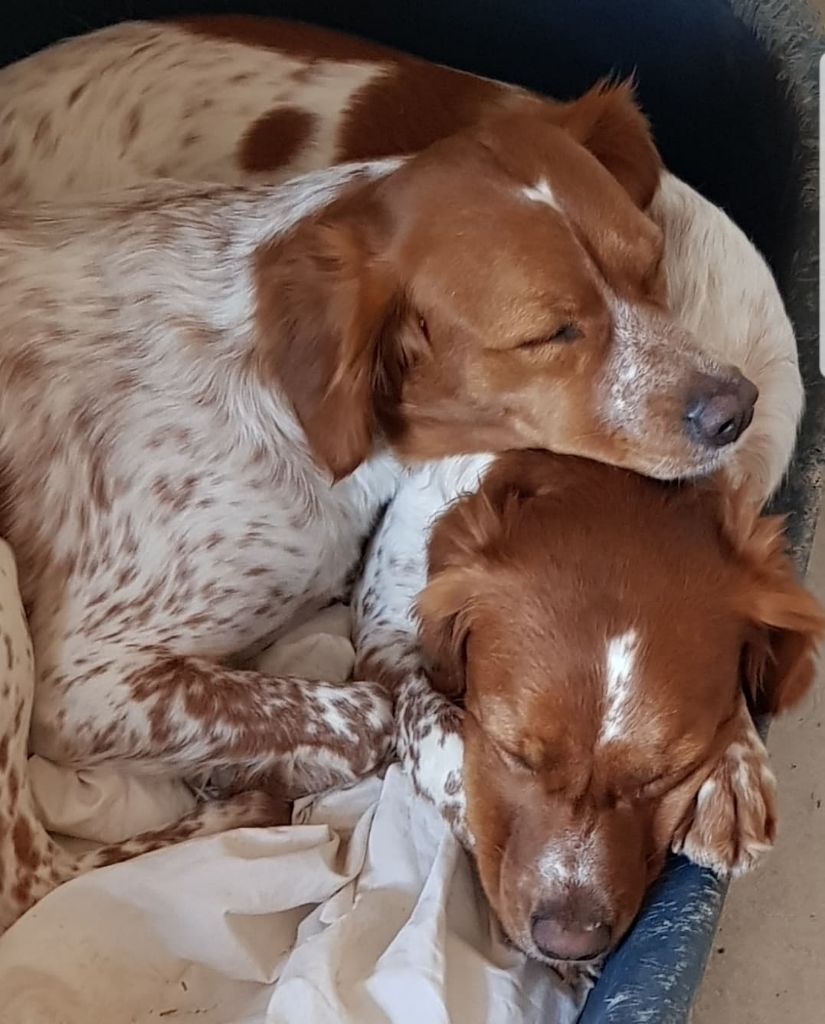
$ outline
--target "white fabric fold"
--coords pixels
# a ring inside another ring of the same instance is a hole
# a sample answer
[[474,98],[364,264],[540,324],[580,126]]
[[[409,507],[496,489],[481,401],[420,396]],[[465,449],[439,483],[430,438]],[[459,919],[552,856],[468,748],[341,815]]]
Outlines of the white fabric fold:
[[[184,843],[80,877],[51,893],[0,938],[0,1021],[7,1024],[448,1024],[571,1024],[584,998],[563,985],[556,975],[505,946],[481,893],[469,860],[433,807],[416,797],[406,776],[394,765],[384,779],[373,777],[352,788],[303,801],[295,806],[292,826],[237,831]],[[40,810],[49,827],[78,841],[113,841],[171,822],[191,808],[194,798],[182,781],[134,777],[110,768],[73,772],[32,756],[29,765]],[[348,615],[329,609],[321,619],[260,656],[266,665],[297,674],[315,669],[345,679],[351,667]]]
[[296,807],[296,825],[279,828],[244,830],[192,841],[75,879],[47,897],[0,938],[0,988],[3,1020],[16,1024],[140,1024],[183,1021],[206,1024],[555,1024],[575,1021],[582,997],[565,987],[553,973],[504,945],[478,888],[470,862],[432,808],[414,796],[406,777],[394,765],[383,780],[374,777],[347,791],[330,794]]

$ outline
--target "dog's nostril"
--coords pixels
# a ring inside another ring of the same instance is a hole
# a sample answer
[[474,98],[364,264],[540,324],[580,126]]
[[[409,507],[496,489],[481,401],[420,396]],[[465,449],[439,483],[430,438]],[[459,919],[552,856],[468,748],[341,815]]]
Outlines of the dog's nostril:
[[741,431],[741,419],[738,415],[724,421],[718,429],[713,435],[713,440],[722,445],[732,442],[738,436]]
[[714,382],[690,399],[685,412],[685,420],[688,432],[700,444],[710,447],[723,447],[736,441],[750,424],[753,418],[755,404],[758,397],[758,390],[754,384],[740,375],[720,383]]
[[539,950],[548,958],[563,961],[591,960],[605,953],[609,945],[611,932],[610,927],[602,921],[589,921],[578,923],[563,922],[551,916],[535,915],[532,922],[532,937]]

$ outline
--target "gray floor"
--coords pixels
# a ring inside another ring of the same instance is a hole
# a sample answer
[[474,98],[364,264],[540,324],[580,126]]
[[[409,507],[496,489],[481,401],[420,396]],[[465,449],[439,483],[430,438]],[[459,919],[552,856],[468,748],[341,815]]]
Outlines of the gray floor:
[[[775,851],[757,873],[732,884],[702,988],[694,1010],[693,1024],[819,1024],[825,1020],[825,659],[815,689],[805,704],[772,727],[769,744],[779,783],[780,833]],[[825,601],[825,519],[819,525],[809,570],[809,584]]]

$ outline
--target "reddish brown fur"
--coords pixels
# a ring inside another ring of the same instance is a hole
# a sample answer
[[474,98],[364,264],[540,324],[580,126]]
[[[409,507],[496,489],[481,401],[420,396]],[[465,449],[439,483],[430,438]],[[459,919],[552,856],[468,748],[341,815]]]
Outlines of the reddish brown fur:
[[[302,76],[321,60],[374,64],[377,74],[351,99],[338,124],[336,160],[345,160],[414,153],[452,134],[488,124],[495,138],[490,151],[509,169],[528,182],[566,176],[565,203],[571,203],[584,236],[580,239],[603,273],[601,242],[616,238],[616,262],[635,301],[659,301],[662,282],[657,276],[660,241],[628,224],[609,229],[616,194],[578,160],[550,129],[554,126],[586,148],[606,168],[639,208],[646,208],[659,180],[660,162],[643,116],[633,101],[629,82],[608,89],[601,85],[569,104],[540,98],[513,87],[426,62],[370,42],[294,22],[231,16],[186,19],[178,24],[196,34],[271,50],[307,63],[295,73]],[[590,381],[544,398],[567,428],[550,446],[557,450],[580,452],[579,438],[588,437],[587,455],[654,473],[653,462],[639,463],[633,447],[616,430],[607,438],[589,417],[594,398],[587,386],[598,372],[599,357],[593,353],[584,373]],[[365,421],[375,418],[375,409],[355,404],[356,418],[346,423],[342,410],[347,406],[332,393],[327,397],[334,429],[328,432],[344,438],[335,459],[345,468],[364,451]],[[261,170],[283,167],[282,138],[297,152],[302,147],[290,125],[283,133],[277,107],[269,130],[265,116],[251,131]],[[403,415],[394,426],[405,436],[404,449],[411,452],[420,438],[426,455],[436,449],[432,435],[441,423],[417,424],[417,429],[431,436],[419,438]],[[322,357],[317,346],[328,344],[331,334],[322,327],[312,328],[308,346],[316,353],[315,365],[333,371],[337,357],[328,349]],[[673,418],[684,395],[675,398],[666,387],[650,412],[663,423]],[[313,390],[313,408],[330,377],[320,372],[311,388],[298,387],[300,401],[305,408]],[[308,321],[318,321],[317,302],[325,297],[313,289],[298,314]],[[673,366],[679,344],[663,345],[654,374]],[[659,454],[658,464],[671,466],[680,458],[673,446]],[[353,260],[347,274],[370,254],[349,245]],[[496,241],[478,236],[476,246],[495,251]],[[250,167],[246,141],[238,156],[241,168]],[[556,247],[562,268],[571,265],[565,247]],[[497,446],[483,437],[490,429],[486,422],[480,431],[479,445]],[[360,381],[369,382],[374,367],[360,367]],[[501,410],[485,410],[484,419],[495,420]],[[479,281],[475,290],[481,298],[489,290]],[[385,311],[395,316],[398,304],[389,301]],[[445,414],[449,415],[453,396],[445,397]],[[635,237],[634,252],[625,248],[629,236]],[[312,411],[303,421],[312,434]],[[369,317],[362,326],[371,331],[376,327]],[[548,261],[548,276],[559,269]],[[688,393],[699,384],[695,381],[686,383]],[[361,345],[366,354],[373,346]],[[366,396],[368,387],[357,390]]]
[[252,173],[263,173],[287,166],[311,137],[317,120],[312,114],[294,107],[278,107],[253,123],[243,138],[238,154],[239,163],[243,170]]
[[420,152],[431,144],[473,124],[489,109],[518,93],[493,82],[413,59],[394,56],[386,73],[364,87],[357,95],[342,119],[338,129],[336,158],[341,161],[367,159]]
[[[588,93],[577,129],[601,154],[604,164],[547,115],[546,105],[524,97],[505,112],[491,112],[476,128],[434,145],[385,180],[357,185],[318,216],[305,219],[291,235],[259,249],[257,270],[262,363],[287,392],[319,459],[339,477],[351,471],[369,453],[377,428],[404,455],[423,458],[458,452],[512,448],[514,424],[524,444],[574,452],[652,472],[683,459],[691,447],[681,430],[684,405],[703,377],[694,351],[681,336],[663,342],[672,328],[662,307],[661,234],[627,195],[646,196],[658,172],[658,158],[627,90]],[[642,441],[605,422],[606,394],[618,345],[604,285],[621,301],[653,318],[664,337],[648,357],[652,375],[675,373],[680,383],[650,396],[648,428]],[[545,208],[538,217],[532,202],[519,193],[547,178],[565,205],[565,219]],[[614,169],[626,179],[624,189],[612,173],[610,148],[619,136],[639,137],[637,179],[620,159]],[[571,342],[546,343],[568,320],[576,324]],[[457,205],[454,183],[458,174],[466,181]],[[574,103],[560,119],[576,121]],[[489,252],[488,263],[479,265],[477,252]]]
[[[437,523],[430,549],[430,583],[420,599],[423,644],[432,658],[435,685],[465,699],[464,768],[468,820],[484,889],[513,940],[529,949],[531,916],[549,896],[538,870],[546,850],[574,834],[595,845],[599,885],[566,891],[566,913],[575,917],[577,901],[596,906],[615,943],[629,926],[671,843],[719,871],[741,870],[774,840],[775,818],[772,777],[741,696],[740,682],[765,709],[782,710],[802,697],[812,681],[814,647],[825,627],[822,608],[797,581],[784,547],[780,519],[760,518],[713,483],[690,487],[667,485],[589,463],[534,452],[500,457],[476,494],[461,501]],[[605,651],[608,640],[631,630],[641,637],[632,679],[633,701],[618,737],[600,739],[606,712]]]

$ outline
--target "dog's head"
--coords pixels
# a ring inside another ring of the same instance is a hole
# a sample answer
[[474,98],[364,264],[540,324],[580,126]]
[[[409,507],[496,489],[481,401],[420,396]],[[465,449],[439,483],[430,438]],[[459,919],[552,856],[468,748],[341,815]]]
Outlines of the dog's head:
[[407,459],[530,446],[583,455],[667,478],[711,471],[750,421],[757,390],[734,369],[719,366],[704,355],[665,310],[661,233],[644,212],[658,181],[661,163],[628,86],[601,87],[570,104],[553,104],[519,94],[505,98],[474,127],[434,145],[378,180],[356,182],[328,207],[302,220],[292,232],[260,248],[257,261],[258,321],[263,364],[290,400],[319,462],[340,478],[366,458],[380,436]]
[[420,599],[421,632],[436,687],[464,699],[466,709],[464,775],[468,819],[482,884],[509,937],[524,951],[550,961],[594,960],[609,950],[625,934],[672,845],[724,873],[745,869],[774,839],[773,778],[743,697],[743,675],[753,702],[775,711],[800,698],[811,681],[813,648],[825,622],[818,604],[796,581],[776,521],[729,513],[719,491],[709,485],[676,487],[584,461],[535,452],[500,457],[477,494],[464,499],[437,524],[431,546],[431,578]]

